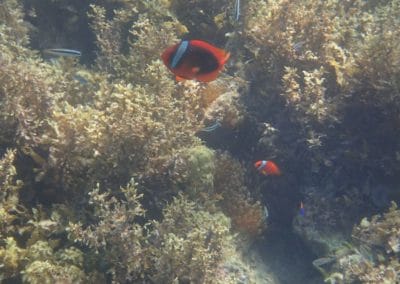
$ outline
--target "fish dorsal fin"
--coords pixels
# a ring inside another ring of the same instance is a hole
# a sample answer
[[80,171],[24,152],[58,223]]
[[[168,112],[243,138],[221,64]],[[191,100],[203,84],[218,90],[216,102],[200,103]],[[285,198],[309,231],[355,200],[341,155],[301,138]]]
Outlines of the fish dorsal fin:
[[220,59],[220,63],[221,65],[225,64],[225,62],[229,59],[230,55],[230,52],[226,52],[225,50],[220,50],[223,52],[223,56],[221,60]]
[[222,49],[216,47],[206,42],[199,40],[191,40],[190,43],[191,45],[196,46],[203,49],[207,50],[213,54],[217,59],[220,64],[223,65],[228,59],[230,55],[230,53]]

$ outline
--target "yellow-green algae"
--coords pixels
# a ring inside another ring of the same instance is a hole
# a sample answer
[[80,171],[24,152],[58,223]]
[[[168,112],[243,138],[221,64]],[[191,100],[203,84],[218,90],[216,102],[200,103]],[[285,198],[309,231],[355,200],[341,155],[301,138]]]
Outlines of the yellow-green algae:
[[359,225],[354,226],[352,237],[353,241],[331,255],[335,261],[332,266],[321,270],[326,277],[325,282],[330,283],[396,283],[399,279],[398,272],[400,268],[400,264],[398,258],[400,250],[399,233],[400,212],[397,207],[397,204],[393,202],[388,211],[382,215],[374,215],[369,221],[366,217],[361,221]]
[[[0,268],[1,279],[31,283],[75,283],[128,282],[150,279],[173,281],[177,278],[214,283],[218,278],[221,283],[234,282],[237,276],[222,266],[228,256],[240,259],[240,255],[234,252],[234,237],[230,229],[230,219],[214,206],[198,207],[182,195],[165,208],[162,218],[157,222],[147,219],[136,185],[132,182],[121,188],[133,176],[141,183],[146,195],[156,195],[160,190],[172,196],[175,190],[168,188],[169,180],[167,174],[175,156],[187,160],[189,179],[182,183],[183,191],[189,193],[191,199],[203,198],[213,190],[213,174],[215,170],[212,151],[203,146],[194,133],[203,127],[204,110],[198,93],[206,87],[195,83],[176,84],[159,58],[161,49],[177,41],[185,29],[168,10],[162,8],[169,4],[162,1],[154,5],[144,1],[117,1],[121,8],[113,11],[110,18],[106,9],[112,2],[92,4],[89,16],[99,50],[95,63],[90,69],[80,65],[74,60],[60,58],[54,63],[43,61],[38,53],[28,48],[28,32],[30,27],[23,19],[23,9],[18,1],[4,1],[1,5],[1,54],[0,58],[1,104],[1,150],[13,146],[15,150],[7,152],[2,161],[1,208],[1,231],[0,254],[3,264]],[[166,224],[177,221],[180,216],[187,221],[174,227]],[[169,254],[174,246],[182,247],[178,254]],[[243,270],[250,280],[250,269],[242,264]],[[163,210],[164,203],[158,202],[152,206]],[[170,211],[179,204],[183,206],[180,211]],[[154,244],[158,237],[165,245]],[[197,229],[188,231],[193,224]]]

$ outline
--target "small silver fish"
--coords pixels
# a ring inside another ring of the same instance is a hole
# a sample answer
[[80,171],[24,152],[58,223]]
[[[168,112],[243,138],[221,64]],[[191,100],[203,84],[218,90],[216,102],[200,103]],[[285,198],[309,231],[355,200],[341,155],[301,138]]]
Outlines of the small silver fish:
[[326,265],[334,262],[335,260],[336,262],[336,258],[334,257],[322,257],[317,259],[316,259],[311,263],[316,267],[318,267]]
[[55,48],[53,49],[47,49],[43,50],[43,53],[54,56],[73,57],[79,57],[81,56],[81,52],[77,50],[60,48]]
[[87,84],[89,83],[87,79],[86,79],[82,76],[78,74],[75,74],[73,77],[73,79],[79,82],[79,83],[85,85],[83,84]]
[[235,20],[238,21],[239,21],[239,20],[241,13],[240,14],[241,5],[240,0],[236,0],[235,5]]
[[300,41],[296,43],[294,43],[293,48],[293,49],[296,53],[300,53],[303,47],[306,42],[307,41]]
[[267,207],[265,204],[263,210],[264,210],[264,214],[265,220],[267,220],[269,216],[269,212]]
[[217,121],[212,125],[208,126],[201,129],[200,131],[205,132],[211,132],[218,128],[222,126],[220,122],[218,121]]

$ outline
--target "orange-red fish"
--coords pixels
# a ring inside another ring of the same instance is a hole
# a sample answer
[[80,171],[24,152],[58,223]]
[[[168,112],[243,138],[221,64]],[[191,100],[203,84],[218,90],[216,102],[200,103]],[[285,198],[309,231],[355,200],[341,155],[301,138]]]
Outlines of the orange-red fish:
[[261,161],[257,161],[254,165],[257,170],[261,173],[265,175],[281,175],[281,172],[277,165],[273,162],[272,161],[260,160]]
[[164,63],[171,72],[175,74],[177,80],[197,80],[203,82],[209,82],[216,79],[230,55],[230,53],[216,47],[206,42],[199,40],[184,40],[179,43],[166,49],[161,56]]

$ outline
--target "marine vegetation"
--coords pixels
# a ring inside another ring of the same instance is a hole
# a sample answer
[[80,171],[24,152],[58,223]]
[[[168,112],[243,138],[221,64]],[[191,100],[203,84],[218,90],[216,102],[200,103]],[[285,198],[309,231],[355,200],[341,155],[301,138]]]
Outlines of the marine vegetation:
[[330,283],[394,283],[398,282],[398,275],[400,271],[399,256],[399,211],[394,201],[388,211],[382,215],[373,215],[370,221],[365,217],[359,224],[354,227],[352,237],[352,242],[343,247],[327,258],[322,258],[314,261],[318,268],[326,277],[325,282]]
[[[306,250],[317,257],[303,274],[337,283],[399,283],[398,208],[390,201],[400,202],[399,94],[400,70],[400,1],[288,0],[219,1],[213,0],[90,0],[3,0],[0,4],[0,281],[7,283],[278,283],[301,278],[279,271],[271,271],[257,247],[270,232],[284,232],[279,241],[286,241],[286,232],[301,236]],[[214,66],[211,80],[197,76],[198,60],[186,81],[175,81],[160,55],[170,46],[185,53],[168,64],[179,65],[189,47],[206,42],[225,50],[223,57],[208,53]],[[265,161],[277,167],[262,175],[253,164]]]
[[[351,240],[352,228],[366,216],[384,212],[390,205],[390,199],[399,202],[399,134],[398,130],[399,120],[399,54],[400,2],[395,0],[382,2],[370,1],[261,1],[248,1],[244,7],[241,33],[244,39],[239,42],[241,63],[236,64],[236,74],[244,74],[253,83],[248,87],[251,91],[246,102],[248,113],[254,113],[253,120],[261,126],[253,129],[261,138],[249,147],[255,147],[256,159],[277,159],[285,175],[285,182],[278,183],[271,180],[261,185],[268,201],[275,199],[277,189],[285,196],[292,196],[289,214],[287,207],[276,210],[281,222],[286,218],[315,254],[321,257],[329,255],[342,246],[344,242]],[[368,282],[368,278],[357,277],[343,282]],[[304,216],[298,215],[298,204],[303,204]],[[386,230],[393,231],[396,225],[392,223]],[[282,197],[281,204],[286,201]]]
[[[210,87],[193,82],[176,84],[160,60],[160,49],[175,43],[186,29],[168,10],[168,3],[161,1],[156,5],[143,1],[117,1],[119,8],[111,9],[113,3],[98,1],[87,7],[87,27],[93,31],[93,45],[97,46],[95,60],[89,65],[81,65],[79,60],[85,61],[85,52],[56,45],[67,41],[62,38],[50,45],[42,54],[32,48],[39,37],[48,28],[38,16],[44,13],[43,9],[67,10],[74,13],[80,3],[61,1],[47,7],[40,2],[23,3],[11,0],[0,3],[1,33],[0,79],[1,137],[1,173],[0,280],[30,283],[86,283],[133,282],[138,280],[171,282],[177,279],[215,283],[217,277],[223,284],[241,278],[251,279],[251,270],[241,259],[240,252],[235,251],[236,241],[230,218],[223,213],[213,183],[215,171],[213,151],[204,146],[196,134],[202,128],[206,113],[205,94],[213,92]],[[215,88],[219,93],[213,94],[214,100],[228,92],[235,92],[235,85],[229,84],[226,76],[221,85],[234,87]],[[185,176],[181,176],[177,166],[179,161],[188,166]],[[213,191],[214,195],[210,203],[194,204],[197,199],[206,199]],[[234,262],[237,268],[231,271],[229,265]],[[68,52],[82,56],[65,56]],[[185,222],[177,221],[181,216]]]

